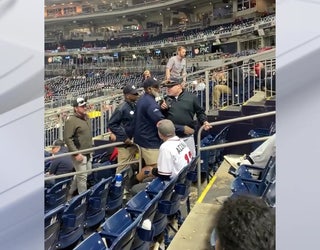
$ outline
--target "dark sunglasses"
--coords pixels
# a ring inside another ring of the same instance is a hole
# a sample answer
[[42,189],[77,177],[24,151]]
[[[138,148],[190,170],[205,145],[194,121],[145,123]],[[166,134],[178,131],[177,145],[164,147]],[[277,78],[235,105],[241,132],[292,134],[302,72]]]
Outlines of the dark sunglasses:
[[177,84],[173,85],[165,86],[169,89],[174,88],[172,87],[179,85]]
[[84,101],[86,100],[82,100],[77,103],[80,104],[80,105],[86,102]]

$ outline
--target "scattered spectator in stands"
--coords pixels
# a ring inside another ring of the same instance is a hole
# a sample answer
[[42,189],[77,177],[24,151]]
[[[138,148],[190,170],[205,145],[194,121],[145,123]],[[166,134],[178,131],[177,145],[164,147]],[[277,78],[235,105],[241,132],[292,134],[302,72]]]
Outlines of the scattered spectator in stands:
[[140,146],[141,150],[141,157],[146,165],[151,166],[155,166],[157,162],[161,141],[158,135],[156,125],[158,121],[164,118],[163,114],[161,112],[160,107],[158,103],[154,98],[159,97],[160,89],[160,85],[158,81],[154,78],[149,77],[143,83],[145,93],[140,97],[137,103],[134,121],[134,142]]
[[270,208],[262,199],[256,197],[242,196],[237,197],[229,197],[224,203],[217,213],[215,220],[216,221],[215,232],[215,250],[233,250],[235,249],[240,250],[275,250],[275,216],[274,209]]
[[199,79],[192,82],[192,83],[194,86],[194,90],[197,91],[204,91],[206,87],[204,78],[202,77],[199,78]]
[[276,89],[276,75],[274,72],[271,77],[266,79],[266,89],[272,92],[273,93],[275,93]]
[[179,46],[177,49],[177,55],[170,58],[166,66],[166,80],[170,80],[172,77],[175,78],[181,78],[181,76],[183,80],[182,84],[184,85],[186,82],[187,73],[186,70],[186,48],[182,46]]
[[216,109],[220,108],[221,104],[220,105],[221,100],[220,99],[222,94],[231,94],[231,88],[226,84],[228,83],[227,78],[227,74],[225,70],[224,69],[220,69],[218,72],[214,73],[213,77],[214,85],[213,92],[214,108]]
[[145,70],[143,74],[143,81],[150,77],[151,77],[151,72],[149,70]]
[[149,70],[145,70],[142,75],[142,81],[140,85],[139,83],[139,87],[143,87],[143,82],[147,79],[151,77],[151,72]]
[[240,62],[230,64],[227,66],[228,84],[231,90],[231,93],[238,96],[238,100],[236,101],[240,102],[240,98],[239,93],[241,93],[241,91],[245,91],[246,93],[248,91],[246,87],[245,85],[244,87],[243,75],[244,75],[242,67],[243,63],[243,61],[238,61]]
[[175,124],[177,137],[178,136],[184,140],[190,149],[193,157],[196,155],[194,135],[195,131],[197,127],[197,123],[194,119],[195,114],[200,124],[205,126],[204,129],[207,130],[211,128],[211,126],[207,120],[207,117],[204,110],[200,105],[198,101],[197,96],[185,90],[182,85],[182,78],[174,78],[172,77],[169,81],[165,81],[163,85],[166,89],[167,95],[165,99],[161,104],[161,108],[165,118],[171,120]]
[[259,62],[255,64],[254,67],[255,72],[256,76],[257,77],[263,79],[265,78],[265,68],[263,63],[261,62]]
[[154,176],[159,177],[165,180],[169,180],[172,176],[173,177],[177,176],[181,169],[189,164],[192,158],[191,152],[186,143],[175,134],[175,127],[171,120],[166,119],[162,119],[157,124],[158,134],[163,142],[160,147],[159,152],[159,156],[157,160],[157,166],[155,167],[145,166],[136,176],[137,180],[140,181],[147,180],[132,187],[132,193],[135,194],[144,189],[147,185],[148,181],[150,181]]
[[203,77],[201,77],[197,80],[195,80],[191,83],[196,95],[198,96],[198,100],[200,105],[203,107],[205,106],[205,90],[206,86],[205,81]]
[[194,63],[193,63],[190,69],[191,73],[195,72],[196,71],[196,67]]
[[265,87],[265,83],[266,73],[264,64],[261,62],[259,62],[254,65],[255,76],[256,78],[256,85],[255,83],[256,88],[260,89],[264,89]]
[[[91,122],[87,115],[87,100],[82,97],[78,97],[72,104],[74,108],[74,114],[69,116],[65,123],[64,132],[64,140],[70,152],[74,152],[80,150],[88,149],[92,147],[92,135]],[[91,170],[92,166],[92,156],[90,152],[84,153],[77,153],[73,155],[73,159],[74,167],[77,172],[80,171]],[[85,192],[87,189],[87,173],[76,174],[70,188],[70,195],[72,195],[77,189],[79,194]]]
[[[72,158],[69,154],[69,156],[66,156],[52,159],[50,165],[46,174],[46,176],[55,175],[59,175],[73,172],[74,170],[73,161],[72,163]],[[52,149],[52,155],[56,155],[63,154],[68,152],[68,150],[65,144],[62,140],[58,139],[53,142]],[[63,180],[71,178],[72,177],[64,177],[53,180],[46,181],[45,186],[48,187],[54,185],[54,183],[59,182]]]
[[[133,133],[132,129],[136,106],[136,102],[139,98],[139,94],[137,88],[133,85],[126,85],[123,89],[124,98],[124,102],[117,106],[115,110],[112,114],[108,123],[108,127],[115,137],[113,141],[124,142],[125,145],[118,146],[118,163],[128,162],[134,159],[138,151],[137,147],[133,145],[132,137]],[[126,165],[119,165],[117,168],[117,173],[121,171]]]

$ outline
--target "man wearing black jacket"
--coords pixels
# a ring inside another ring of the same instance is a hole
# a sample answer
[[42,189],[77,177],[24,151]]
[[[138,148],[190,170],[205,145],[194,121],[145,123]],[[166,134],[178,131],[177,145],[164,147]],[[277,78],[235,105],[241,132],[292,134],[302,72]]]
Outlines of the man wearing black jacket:
[[[123,90],[125,101],[118,106],[113,113],[109,121],[108,127],[115,136],[116,137],[115,141],[122,142],[126,144],[122,146],[118,146],[118,163],[128,162],[135,158],[135,156],[138,151],[137,147],[133,145],[132,137],[133,135],[133,123],[135,112],[136,106],[136,102],[139,97],[137,88],[133,85],[126,85]],[[126,165],[120,165],[117,169],[117,173],[121,171]]]
[[196,114],[197,119],[200,124],[205,126],[204,129],[207,130],[211,128],[211,126],[207,120],[207,117],[204,110],[198,102],[197,96],[185,90],[182,85],[183,80],[178,78],[171,78],[170,80],[163,83],[163,86],[166,87],[167,96],[164,101],[161,105],[161,109],[166,119],[171,120],[174,124],[176,129],[176,133],[178,137],[182,138],[186,143],[190,149],[193,157],[196,155],[195,146],[194,136],[193,135],[196,129],[197,122],[193,119]]

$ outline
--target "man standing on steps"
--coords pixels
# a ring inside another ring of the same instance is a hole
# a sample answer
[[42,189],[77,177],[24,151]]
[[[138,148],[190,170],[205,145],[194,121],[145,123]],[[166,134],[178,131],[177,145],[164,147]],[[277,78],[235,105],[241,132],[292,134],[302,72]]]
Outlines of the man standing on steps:
[[166,66],[166,74],[165,76],[166,80],[170,80],[172,77],[175,78],[182,78],[183,80],[184,81],[180,83],[184,86],[182,87],[184,87],[186,83],[187,72],[186,69],[186,48],[182,46],[179,46],[177,49],[177,54],[176,56],[172,56],[168,61],[167,65]]
[[[72,104],[74,108],[74,114],[68,117],[65,123],[64,136],[63,134],[64,140],[70,152],[92,148],[92,132],[91,123],[87,115],[87,103],[86,99],[82,97],[78,97]],[[92,166],[92,156],[90,152],[87,152],[82,154],[76,153],[72,157],[75,170],[78,172],[79,171],[91,170]],[[87,189],[87,173],[76,174],[70,188],[69,194],[72,195],[77,189],[79,194],[85,192]]]

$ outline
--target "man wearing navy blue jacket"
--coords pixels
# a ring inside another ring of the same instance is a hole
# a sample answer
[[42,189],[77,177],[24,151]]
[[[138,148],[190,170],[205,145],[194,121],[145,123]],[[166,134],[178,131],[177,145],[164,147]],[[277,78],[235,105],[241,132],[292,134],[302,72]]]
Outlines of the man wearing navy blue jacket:
[[144,161],[145,165],[150,166],[156,166],[158,157],[161,140],[158,135],[156,124],[162,119],[165,119],[160,109],[160,107],[155,98],[159,96],[160,89],[160,85],[158,81],[154,78],[147,78],[143,83],[145,93],[141,96],[137,103],[136,110],[134,125],[134,142],[140,146],[141,150],[141,157]]

